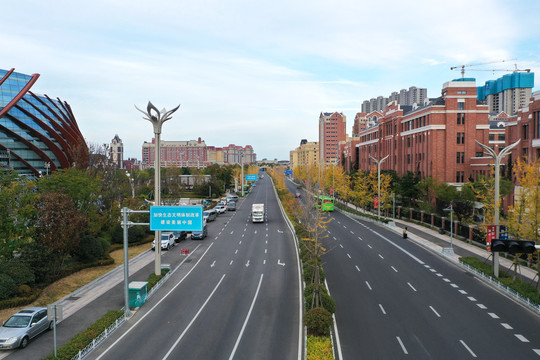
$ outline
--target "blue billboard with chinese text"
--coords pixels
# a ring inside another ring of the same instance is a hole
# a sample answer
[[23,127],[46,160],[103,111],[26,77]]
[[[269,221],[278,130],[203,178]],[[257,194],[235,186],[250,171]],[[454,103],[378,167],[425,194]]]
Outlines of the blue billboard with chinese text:
[[203,206],[150,206],[150,231],[202,231],[203,227]]

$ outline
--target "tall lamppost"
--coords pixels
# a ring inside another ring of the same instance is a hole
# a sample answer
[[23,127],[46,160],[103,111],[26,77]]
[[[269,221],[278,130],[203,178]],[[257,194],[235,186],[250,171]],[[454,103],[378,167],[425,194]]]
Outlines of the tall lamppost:
[[[162,128],[162,124],[166,121],[170,119],[172,114],[181,106],[179,105],[174,109],[167,111],[164,109],[160,112],[149,100],[146,113],[135,106],[135,108],[145,115],[143,119],[150,121],[153,125],[155,141],[155,156],[154,167],[155,171],[154,188],[154,194],[155,206],[161,206],[161,187],[160,164],[161,160],[160,147],[160,136]],[[161,231],[155,231],[155,275],[161,275]]]
[[[495,183],[494,208],[494,223],[496,230],[496,238],[500,237],[499,236],[499,202],[500,198],[499,191],[499,187],[500,169],[501,161],[512,149],[518,145],[521,140],[520,138],[518,141],[506,147],[501,151],[497,155],[493,149],[475,140],[475,142],[485,150],[487,154],[491,156],[494,160],[495,172]],[[497,279],[499,276],[499,253],[494,251],[493,256],[493,267],[494,275]]]
[[240,152],[241,158],[241,192],[242,198],[244,195],[244,150],[243,148]]
[[132,198],[135,198],[134,181],[133,177],[131,177],[131,174],[127,171],[126,170],[126,175],[128,178],[131,186],[132,194]]
[[452,204],[447,208],[443,209],[443,211],[451,212],[450,213],[450,251],[453,252],[453,225],[454,227],[453,220],[453,206]]
[[389,157],[389,155],[386,156],[380,160],[378,160],[372,156],[370,154],[369,156],[370,158],[376,162],[377,166],[378,186],[378,200],[377,204],[378,210],[378,220],[380,220],[380,206],[381,202],[380,195],[380,169],[381,163]]
[[48,175],[50,166],[51,166],[50,162],[45,162],[44,165],[44,167],[46,171],[46,175]]

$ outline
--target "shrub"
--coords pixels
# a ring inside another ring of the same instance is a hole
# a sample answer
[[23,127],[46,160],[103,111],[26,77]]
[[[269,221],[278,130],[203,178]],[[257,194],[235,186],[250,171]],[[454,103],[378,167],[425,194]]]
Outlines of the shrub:
[[166,268],[162,268],[161,271],[161,275],[155,275],[154,273],[150,274],[148,278],[147,279],[148,284],[147,287],[147,291],[151,291],[149,290],[158,283],[170,270],[171,269]]
[[[325,309],[331,314],[335,313],[335,303],[332,297],[328,293],[325,287],[321,285],[320,288],[321,306]],[[306,313],[310,309],[311,309],[313,297],[313,293],[315,289],[315,284],[308,284],[304,290],[305,308]]]
[[328,337],[324,337],[308,336],[306,349],[307,347],[306,360],[334,360],[333,355],[331,339]]
[[35,277],[33,272],[30,266],[17,259],[16,259],[0,263],[0,274],[4,274],[10,277],[15,283],[15,288],[17,288],[21,285],[25,284],[32,285],[35,281]]
[[45,358],[45,360],[52,360],[56,359],[67,360],[72,359],[81,350],[89,344],[107,328],[123,315],[123,311],[119,310],[111,310],[89,327],[83,332],[77,335],[64,345],[57,349],[57,358],[52,354]]
[[17,294],[20,297],[28,297],[33,293],[29,285],[23,284],[18,287]]
[[332,316],[327,310],[321,307],[320,307],[309,310],[304,317],[304,323],[307,329],[308,335],[321,336],[329,336],[331,327],[333,323]]
[[15,282],[9,275],[5,274],[1,273],[3,274],[0,274],[0,300],[3,300],[8,299],[15,295],[17,290],[17,286]]
[[17,297],[5,300],[0,301],[0,309],[4,309],[23,306],[30,304],[36,300],[39,296],[40,295],[42,290],[40,289],[34,289],[32,294],[30,296],[26,297]]
[[86,233],[80,237],[80,242],[79,247],[76,252],[77,257],[84,262],[93,262],[97,260],[102,258],[110,246],[110,245],[105,239],[101,238],[96,238],[93,234]]

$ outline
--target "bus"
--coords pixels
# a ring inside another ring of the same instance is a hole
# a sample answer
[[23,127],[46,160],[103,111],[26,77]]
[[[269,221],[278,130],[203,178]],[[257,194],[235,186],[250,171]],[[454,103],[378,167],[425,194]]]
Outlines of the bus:
[[334,199],[330,197],[326,196],[319,196],[318,199],[318,208],[323,211],[334,211]]

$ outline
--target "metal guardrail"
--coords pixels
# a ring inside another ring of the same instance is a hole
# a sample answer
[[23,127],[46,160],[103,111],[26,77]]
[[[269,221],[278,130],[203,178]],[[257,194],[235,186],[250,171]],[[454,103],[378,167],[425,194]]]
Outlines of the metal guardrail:
[[79,353],[70,359],[73,360],[80,360],[87,356],[93,351],[106,339],[121,326],[126,322],[126,318],[125,313],[120,317],[111,325],[107,328],[99,335],[94,339],[93,339],[91,343],[84,348],[78,352]]
[[509,296],[513,298],[520,303],[540,315],[540,305],[533,303],[529,299],[524,297],[519,293],[498,281],[497,279],[485,274],[484,273],[469,265],[460,261],[459,264],[460,266],[473,273],[477,276],[491,285],[499,289]]

